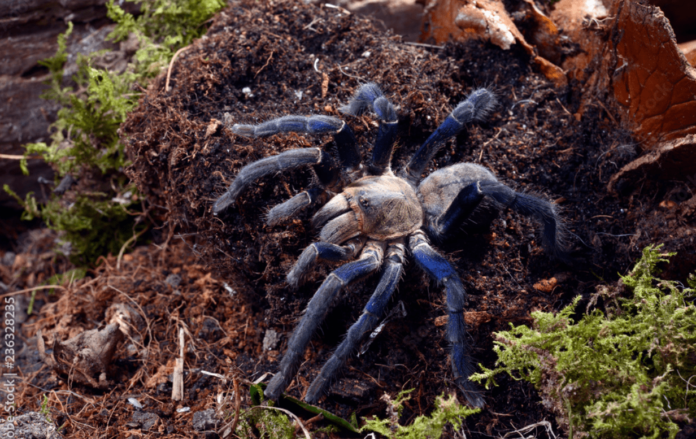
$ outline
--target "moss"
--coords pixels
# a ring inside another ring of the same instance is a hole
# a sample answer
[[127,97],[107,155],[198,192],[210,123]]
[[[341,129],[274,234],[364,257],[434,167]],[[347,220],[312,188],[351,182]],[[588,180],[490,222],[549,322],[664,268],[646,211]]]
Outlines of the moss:
[[514,378],[532,382],[540,391],[543,403],[557,413],[559,424],[569,431],[569,436],[612,437],[674,438],[679,429],[675,421],[696,416],[696,389],[685,380],[696,374],[696,308],[693,303],[696,280],[693,275],[688,279],[689,289],[678,283],[657,278],[659,263],[667,262],[672,253],[660,253],[661,246],[648,246],[631,272],[620,280],[617,287],[600,287],[589,304],[604,303],[604,311],[595,308],[577,320],[572,319],[580,297],[557,314],[540,312],[531,313],[535,323],[532,328],[513,325],[511,331],[496,333],[497,368],[475,375],[471,379],[492,384],[495,375],[504,371]]
[[204,23],[225,5],[224,0],[155,0],[144,2],[137,0],[126,0],[126,1],[140,4],[140,15],[135,17],[115,4],[114,0],[110,0],[107,5],[109,18],[118,24],[109,37],[116,41],[124,40],[130,35],[136,35],[140,47],[134,57],[134,71],[142,78],[152,77],[158,74],[161,69],[168,64],[175,51],[190,44],[205,33]]
[[291,439],[295,438],[295,428],[288,417],[282,413],[274,410],[270,410],[264,407],[254,407],[243,412],[235,430],[235,436],[242,438],[279,439]]
[[[273,401],[267,401],[264,405],[262,386],[256,384],[250,386],[250,393],[251,401],[254,406],[244,411],[240,414],[239,421],[235,429],[234,434],[241,439],[251,438],[284,439],[290,439],[295,438],[295,428],[288,417],[275,407]],[[227,415],[231,418],[235,415],[231,412]]]
[[25,144],[25,159],[21,164],[22,170],[28,175],[26,158],[38,156],[51,165],[56,172],[57,181],[67,175],[88,181],[87,186],[99,186],[104,188],[101,193],[78,192],[68,203],[55,194],[45,205],[40,206],[31,194],[24,201],[18,200],[25,208],[24,219],[39,217],[51,228],[62,233],[63,239],[70,243],[72,261],[81,264],[91,264],[98,256],[117,251],[134,233],[139,206],[129,202],[124,203],[121,194],[136,192],[122,171],[128,164],[117,130],[128,114],[137,104],[142,86],[159,73],[167,64],[176,50],[189,44],[206,31],[205,22],[225,5],[222,0],[173,0],[129,1],[140,4],[140,14],[137,18],[125,12],[111,0],[107,5],[109,17],[117,23],[109,38],[117,42],[134,34],[138,41],[138,48],[125,72],[119,73],[93,67],[95,57],[103,55],[104,51],[86,55],[78,54],[76,63],[78,68],[70,86],[64,85],[64,65],[68,58],[67,41],[74,27],[69,22],[67,31],[58,37],[58,49],[55,56],[39,62],[50,70],[49,88],[42,97],[61,104],[57,119],[51,126],[51,142]]
[[399,425],[398,420],[401,416],[404,402],[409,399],[408,395],[413,389],[401,392],[393,402],[388,396],[382,398],[388,402],[388,417],[384,419],[367,420],[360,432],[373,431],[386,437],[396,439],[439,439],[442,435],[446,425],[451,424],[455,430],[461,429],[464,418],[480,411],[480,409],[471,409],[459,404],[455,395],[451,395],[446,400],[443,395],[437,398],[435,404],[435,409],[430,416],[418,416],[411,425],[405,426]]

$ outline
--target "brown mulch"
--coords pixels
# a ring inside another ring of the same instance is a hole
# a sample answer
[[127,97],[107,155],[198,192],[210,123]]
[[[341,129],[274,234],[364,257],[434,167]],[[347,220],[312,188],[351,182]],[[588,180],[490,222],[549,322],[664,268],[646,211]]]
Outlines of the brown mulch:
[[[441,50],[402,45],[400,38],[381,31],[364,19],[300,2],[265,4],[250,2],[232,5],[216,17],[207,36],[182,53],[173,66],[170,92],[164,89],[164,74],[155,81],[121,130],[133,164],[129,172],[171,233],[165,243],[140,248],[120,261],[111,255],[86,278],[53,295],[38,294],[47,305],[22,328],[28,339],[40,329],[67,337],[102,324],[106,310],[113,302],[136,305],[148,324],[140,339],[121,345],[107,374],[114,386],[105,392],[74,385],[43,370],[32,370],[22,407],[37,409],[38,396],[45,393],[68,437],[92,437],[96,431],[126,437],[135,429],[131,396],[160,418],[155,435],[190,437],[192,412],[214,407],[216,395],[231,385],[199,372],[203,370],[249,381],[275,370],[298,316],[331,267],[319,266],[305,285],[294,292],[283,282],[285,273],[318,232],[308,224],[316,205],[285,226],[267,227],[261,222],[265,211],[307,187],[312,177],[309,170],[290,172],[279,178],[264,178],[240,197],[237,207],[218,219],[209,211],[214,200],[223,193],[243,165],[291,148],[329,145],[330,139],[289,134],[254,140],[234,136],[224,124],[257,122],[285,114],[333,114],[364,81],[376,81],[399,110],[399,136],[393,164],[403,164],[460,100],[478,86],[493,88],[500,102],[489,122],[473,125],[442,148],[428,172],[462,161],[482,163],[514,189],[544,194],[561,206],[574,264],[550,260],[541,250],[533,221],[505,211],[488,227],[466,230],[441,249],[455,265],[470,295],[466,314],[476,361],[493,367],[492,332],[529,322],[531,310],[557,311],[579,294],[586,298],[600,281],[610,282],[627,269],[645,244],[665,241],[670,250],[680,250],[685,262],[670,266],[669,277],[682,279],[695,260],[688,224],[693,224],[695,197],[679,182],[643,182],[618,199],[605,192],[610,176],[639,153],[639,147],[601,105],[590,105],[581,115],[579,83],[560,91],[530,67],[528,56],[520,50],[505,51],[482,42],[450,43]],[[442,290],[410,263],[390,308],[404,307],[407,316],[393,318],[361,357],[352,358],[321,406],[341,416],[385,416],[381,395],[415,387],[401,423],[431,411],[436,395],[454,391],[442,317],[447,314]],[[554,416],[542,407],[531,385],[500,376],[499,387],[486,391],[487,410],[466,420],[466,437],[491,437]],[[288,392],[299,398],[357,316],[378,282],[375,275],[346,288],[307,350],[304,363]],[[178,404],[172,403],[170,375],[178,352],[177,330],[184,326],[191,349],[186,353],[185,398]],[[367,158],[376,133],[371,115],[348,119]],[[264,353],[261,342],[269,328],[281,334],[281,344]],[[25,289],[25,275],[13,287]],[[191,412],[177,413],[179,407],[191,407]],[[182,283],[171,286],[177,275]]]
[[[27,346],[19,356],[18,363],[26,386],[16,404],[23,410],[38,410],[45,394],[55,425],[62,425],[64,437],[92,437],[95,430],[110,437],[127,437],[140,428],[135,413],[139,411],[157,414],[160,420],[150,429],[157,435],[164,433],[169,437],[191,437],[191,419],[195,412],[216,407],[216,396],[221,392],[231,390],[233,377],[242,380],[242,375],[233,364],[245,365],[243,379],[255,378],[266,370],[258,362],[266,324],[225,283],[212,277],[210,272],[200,265],[189,245],[176,237],[172,245],[140,247],[120,260],[110,255],[85,278],[63,286],[63,290],[53,295],[39,294],[37,306],[41,312],[30,317],[21,329]],[[106,373],[110,386],[105,392],[74,383],[69,376],[56,376],[44,366],[37,368],[27,356],[35,355],[37,330],[41,330],[45,338],[55,337],[65,340],[84,331],[101,327],[108,307],[119,303],[132,307],[143,318],[145,325],[132,333],[119,347]],[[172,374],[176,358],[179,354],[178,329],[184,327],[186,344],[185,390],[184,399],[178,404],[172,401]],[[205,375],[202,371],[224,374],[229,381]],[[137,409],[128,399],[136,399],[143,407]],[[182,407],[189,407],[190,411],[176,412]],[[245,393],[241,400],[249,407]]]

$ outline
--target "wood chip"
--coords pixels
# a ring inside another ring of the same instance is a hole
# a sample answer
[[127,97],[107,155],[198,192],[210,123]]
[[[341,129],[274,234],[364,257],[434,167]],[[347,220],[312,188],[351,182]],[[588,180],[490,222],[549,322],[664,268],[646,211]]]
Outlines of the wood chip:
[[552,276],[552,278],[539,281],[539,282],[534,284],[533,287],[537,290],[542,292],[549,293],[557,286],[558,282],[556,278]]
[[329,78],[329,76],[324,72],[322,72],[321,94],[321,98],[325,98],[328,92]]

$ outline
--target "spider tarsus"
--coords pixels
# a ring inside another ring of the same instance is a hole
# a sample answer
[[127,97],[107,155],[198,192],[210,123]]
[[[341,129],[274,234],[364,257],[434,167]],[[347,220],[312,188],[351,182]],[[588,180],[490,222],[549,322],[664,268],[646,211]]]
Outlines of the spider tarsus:
[[474,383],[463,377],[456,379],[455,381],[462,392],[469,405],[473,408],[483,408],[486,404],[485,399],[481,396],[481,392],[479,388]]
[[370,82],[359,87],[350,100],[349,103],[339,108],[340,113],[357,116],[373,106],[373,102],[383,96],[383,95],[379,87],[374,83]]
[[245,137],[255,137],[255,125],[238,124],[234,124],[231,128],[231,130],[234,134]]
[[232,195],[229,190],[216,200],[213,206],[212,211],[215,216],[219,215],[222,212],[228,208],[235,201]]
[[480,122],[485,120],[490,114],[497,104],[497,100],[494,94],[489,90],[485,88],[481,88],[475,90],[452,111],[452,116],[461,123],[464,124],[474,121]]
[[287,274],[286,279],[287,284],[293,289],[297,289],[303,277],[307,270],[316,260],[319,253],[315,242],[304,250],[292,268]]
[[519,212],[525,215],[531,216],[541,223],[544,228],[542,234],[542,245],[548,254],[568,263],[570,259],[564,240],[564,226],[558,214],[556,205],[539,197],[524,193],[518,193],[513,208]]
[[301,211],[313,203],[323,191],[323,188],[315,187],[299,193],[283,203],[275,206],[269,210],[266,216],[266,224],[269,226],[275,226],[295,216]]

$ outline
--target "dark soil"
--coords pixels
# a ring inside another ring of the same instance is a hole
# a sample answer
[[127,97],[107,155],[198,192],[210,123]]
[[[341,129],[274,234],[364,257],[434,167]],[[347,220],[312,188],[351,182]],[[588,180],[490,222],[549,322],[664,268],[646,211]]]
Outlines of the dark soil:
[[[63,412],[91,425],[127,431],[134,409],[125,399],[135,395],[163,420],[160,433],[190,435],[189,415],[178,414],[167,396],[172,389],[166,380],[178,351],[175,334],[179,324],[187,327],[197,347],[186,358],[186,395],[180,406],[192,406],[192,412],[211,407],[222,384],[197,372],[234,373],[248,381],[275,370],[297,318],[332,266],[320,266],[298,291],[290,291],[283,278],[303,249],[317,237],[308,220],[320,206],[313,206],[289,224],[270,228],[263,224],[264,212],[310,185],[313,177],[308,169],[257,181],[222,218],[212,216],[211,207],[244,165],[288,149],[313,146],[331,148],[332,140],[291,134],[255,140],[237,137],[227,128],[233,123],[255,123],[286,114],[339,114],[337,110],[363,82],[375,81],[399,110],[399,136],[392,165],[402,165],[446,116],[472,90],[483,85],[494,90],[500,103],[487,122],[473,125],[442,148],[428,172],[463,161],[482,163],[514,190],[537,193],[555,202],[561,207],[572,264],[550,259],[541,249],[536,223],[513,212],[503,212],[487,227],[465,231],[440,248],[455,265],[470,296],[466,315],[475,359],[489,369],[495,362],[491,333],[529,322],[531,310],[558,311],[578,295],[588,298],[600,281],[612,282],[629,267],[645,244],[665,241],[670,250],[681,250],[684,263],[672,265],[668,277],[681,278],[694,266],[692,223],[696,202],[683,183],[641,181],[618,198],[605,192],[609,177],[638,153],[629,133],[615,124],[606,95],[597,94],[582,115],[577,112],[585,96],[578,83],[562,91],[531,69],[528,56],[520,50],[505,51],[482,42],[452,43],[439,50],[404,45],[398,37],[379,31],[369,21],[328,8],[289,2],[267,5],[252,3],[232,6],[217,16],[207,36],[183,52],[174,63],[169,92],[163,74],[153,83],[122,129],[131,161],[130,175],[160,214],[169,231],[168,250],[140,249],[117,270],[115,257],[105,260],[93,280],[76,284],[73,294],[91,294],[91,301],[68,304],[84,307],[78,319],[89,330],[111,302],[137,302],[150,323],[145,340],[156,355],[137,360],[121,348],[109,378],[115,382],[111,393],[90,395],[103,406],[87,419],[77,414],[85,402],[75,401]],[[407,316],[392,318],[365,353],[351,360],[320,406],[342,416],[386,416],[381,395],[415,387],[401,424],[431,410],[436,396],[455,391],[441,317],[447,315],[443,291],[410,262],[390,309],[403,305]],[[500,376],[498,387],[484,392],[488,408],[466,420],[466,437],[493,436],[555,416],[543,408],[531,385]],[[379,278],[372,276],[345,289],[307,350],[304,363],[287,392],[299,398],[361,311]],[[347,118],[357,135],[364,157],[368,157],[376,132],[374,120],[369,116]],[[282,334],[280,345],[265,353],[260,346],[267,328]],[[55,329],[63,310],[57,301],[45,313],[58,317],[37,325]],[[163,281],[171,274],[182,275],[182,286],[176,289]],[[534,285],[553,277],[558,284],[551,290]]]

